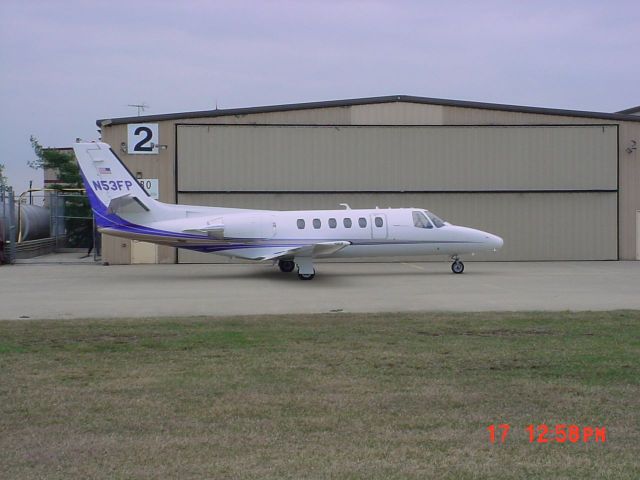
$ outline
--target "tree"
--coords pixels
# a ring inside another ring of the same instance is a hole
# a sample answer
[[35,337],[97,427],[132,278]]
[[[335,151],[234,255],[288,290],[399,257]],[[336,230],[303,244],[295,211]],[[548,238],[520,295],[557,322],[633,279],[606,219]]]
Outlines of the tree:
[[42,147],[36,138],[32,135],[30,139],[31,144],[38,159],[27,163],[31,168],[38,169],[51,169],[56,171],[62,184],[56,184],[52,187],[57,189],[72,188],[84,188],[79,167],[73,154],[64,152],[58,149]]
[[79,196],[77,192],[66,194],[61,192],[69,189],[84,188],[80,170],[74,155],[57,149],[43,147],[32,134],[30,141],[38,160],[27,162],[31,168],[38,169],[42,168],[55,170],[61,183],[53,184],[51,188],[59,190],[64,202],[64,212],[67,243],[69,247],[88,247],[93,244],[93,228],[92,213],[86,196]]

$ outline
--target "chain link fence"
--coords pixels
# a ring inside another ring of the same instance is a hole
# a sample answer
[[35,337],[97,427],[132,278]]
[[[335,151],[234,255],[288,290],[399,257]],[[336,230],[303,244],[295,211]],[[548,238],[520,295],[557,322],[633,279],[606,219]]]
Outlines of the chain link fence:
[[25,192],[17,198],[10,187],[0,187],[0,260],[4,263],[15,263],[16,259],[32,257],[48,253],[87,249],[87,256],[92,255],[97,262],[101,256],[101,236],[97,231],[94,218],[86,194],[76,191],[52,190],[37,190]]

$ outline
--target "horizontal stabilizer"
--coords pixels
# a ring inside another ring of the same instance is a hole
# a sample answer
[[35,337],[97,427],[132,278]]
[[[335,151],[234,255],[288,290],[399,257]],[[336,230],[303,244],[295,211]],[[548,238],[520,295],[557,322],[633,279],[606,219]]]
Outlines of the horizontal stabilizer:
[[148,212],[149,208],[136,196],[129,194],[127,194],[122,196],[111,199],[109,203],[107,211],[111,214],[115,214],[117,213],[126,207],[133,206],[133,208],[127,208],[128,211],[132,213],[135,212]]

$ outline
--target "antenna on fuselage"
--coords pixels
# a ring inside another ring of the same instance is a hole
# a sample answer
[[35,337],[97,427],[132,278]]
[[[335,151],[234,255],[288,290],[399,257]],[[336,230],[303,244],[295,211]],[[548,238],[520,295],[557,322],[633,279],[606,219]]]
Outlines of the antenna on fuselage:
[[350,210],[352,208],[346,203],[340,203],[339,205],[344,207],[346,210]]

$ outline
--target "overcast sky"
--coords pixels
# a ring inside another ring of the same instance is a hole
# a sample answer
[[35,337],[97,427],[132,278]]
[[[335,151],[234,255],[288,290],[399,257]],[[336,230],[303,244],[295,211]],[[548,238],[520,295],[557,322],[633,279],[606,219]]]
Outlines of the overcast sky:
[[40,187],[43,175],[25,166],[33,156],[28,137],[33,133],[44,146],[70,146],[76,137],[97,139],[95,119],[136,115],[135,109],[126,105],[147,102],[149,114],[209,109],[228,108],[399,94],[572,109],[612,112],[640,104],[640,1],[539,0],[533,1],[247,1],[147,0],[71,1],[1,0],[0,5],[0,163],[6,164],[9,180],[18,192],[25,190],[31,178]]

